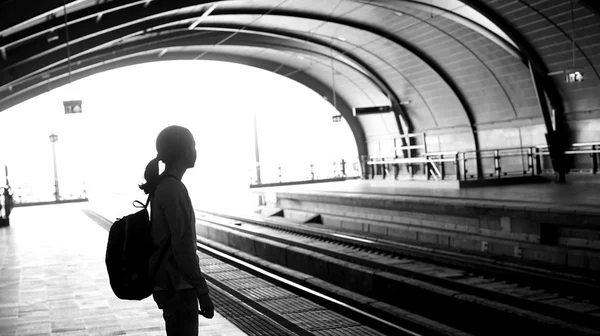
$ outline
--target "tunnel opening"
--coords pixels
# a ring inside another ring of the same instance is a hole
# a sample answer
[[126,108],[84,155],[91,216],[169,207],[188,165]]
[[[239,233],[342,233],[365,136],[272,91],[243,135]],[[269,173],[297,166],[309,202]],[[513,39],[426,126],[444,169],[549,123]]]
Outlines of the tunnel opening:
[[[107,193],[134,198],[144,197],[136,186],[142,181],[145,164],[156,155],[154,146],[157,133],[167,125],[178,124],[190,128],[196,139],[198,154],[197,166],[183,177],[198,205],[245,204],[252,198],[248,186],[256,181],[255,132],[258,136],[262,182],[279,182],[282,174],[286,180],[303,180],[333,176],[340,171],[339,162],[348,162],[349,169],[357,166],[358,156],[355,142],[346,122],[332,123],[332,115],[339,115],[330,102],[311,89],[291,79],[265,70],[243,65],[216,61],[163,61],[125,67],[100,73],[48,92],[3,112],[0,117],[10,131],[2,132],[3,156],[11,169],[11,179],[17,202],[51,200],[54,194],[51,144],[49,134],[57,134],[56,151],[61,198],[89,196],[91,200]],[[63,102],[78,99],[82,101],[82,113],[65,114]],[[252,127],[255,115],[257,128]]]

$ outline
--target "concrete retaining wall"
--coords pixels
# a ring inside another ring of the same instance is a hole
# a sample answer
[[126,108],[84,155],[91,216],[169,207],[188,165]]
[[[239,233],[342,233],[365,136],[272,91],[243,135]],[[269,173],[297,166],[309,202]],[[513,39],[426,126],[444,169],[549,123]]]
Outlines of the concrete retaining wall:
[[277,202],[273,205],[288,211],[304,211],[312,215],[320,214],[323,225],[359,232],[365,232],[390,238],[430,244],[440,248],[514,258],[521,260],[545,263],[582,269],[600,270],[600,213],[589,213],[566,209],[550,209],[542,207],[516,207],[512,208],[494,204],[476,204],[455,200],[450,202],[434,199],[429,200],[393,199],[379,196],[347,197],[343,195],[320,195],[284,192],[276,194]]

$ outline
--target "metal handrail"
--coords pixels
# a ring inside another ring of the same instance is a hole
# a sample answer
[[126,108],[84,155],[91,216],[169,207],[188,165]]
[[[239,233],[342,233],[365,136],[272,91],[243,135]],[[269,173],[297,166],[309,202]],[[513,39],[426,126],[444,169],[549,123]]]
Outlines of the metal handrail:
[[422,156],[435,156],[452,155],[457,155],[460,153],[457,151],[449,151],[447,152],[435,152],[423,153]]
[[[600,146],[600,142],[590,142],[586,143],[575,143],[569,146],[572,147],[581,147],[596,146]],[[546,148],[550,147],[546,144],[544,145],[542,145],[534,146],[541,149],[542,148]]]
[[[517,174],[530,175],[537,175],[544,171],[543,157],[549,155],[548,146],[531,146],[529,147],[515,147],[480,150],[472,150],[461,152],[456,151],[423,153],[416,157],[399,157],[395,154],[366,157],[365,166],[382,166],[383,170],[373,168],[369,175],[373,176],[383,174],[384,178],[388,173],[389,165],[400,164],[405,164],[408,172],[412,177],[415,173],[413,165],[423,165],[421,171],[428,177],[445,179],[445,175],[444,162],[453,162],[455,172],[450,175],[455,175],[457,180],[467,180],[474,177],[469,171],[468,163],[472,164],[473,160],[493,160],[493,174],[489,174],[484,171],[474,171],[478,178],[489,175],[500,178]],[[590,142],[588,143],[575,143],[571,145],[570,149],[564,152],[567,155],[589,155],[592,159],[592,174],[598,174],[600,147],[600,142]],[[522,165],[522,169],[515,169],[513,163]],[[397,172],[398,167],[391,167]],[[521,158],[512,160],[510,158]]]
[[520,150],[527,149],[530,147],[510,147],[506,148],[491,149],[479,150],[472,150],[460,152],[465,154],[470,153],[477,153],[492,152],[499,151]]
[[414,149],[425,148],[425,146],[423,145],[400,145],[402,146],[398,146],[394,147],[398,150],[399,149]]
[[[589,150],[571,151],[566,151],[563,153],[568,154],[600,154],[600,149],[598,150]],[[550,155],[550,152],[548,151],[545,151],[541,152],[535,154],[537,155],[543,156],[547,155]]]
[[[350,178],[360,176],[360,170],[353,168],[347,169],[347,167],[353,167],[360,164],[360,161],[346,161],[342,160],[319,160],[306,165],[289,163],[287,164],[260,164],[261,168],[270,167],[267,170],[261,169],[264,174],[261,178],[261,183],[255,182],[254,169],[250,169],[250,185],[256,185],[272,183],[283,183],[303,181],[316,181],[340,177]],[[289,167],[293,167],[293,173],[289,174]],[[290,176],[298,176],[297,178],[290,179]],[[330,161],[329,165],[324,163]],[[305,177],[300,177],[302,174]]]

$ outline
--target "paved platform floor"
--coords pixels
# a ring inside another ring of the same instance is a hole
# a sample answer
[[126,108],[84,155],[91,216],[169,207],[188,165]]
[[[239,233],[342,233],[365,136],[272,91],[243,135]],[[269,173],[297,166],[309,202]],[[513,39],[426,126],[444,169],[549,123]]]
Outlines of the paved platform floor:
[[[27,335],[165,335],[163,318],[152,298],[137,302],[123,301],[115,297],[110,288],[104,262],[104,256],[108,233],[80,211],[81,204],[62,204],[20,208],[13,210],[10,227],[0,228],[0,336]],[[211,321],[199,316],[200,335],[225,336],[246,335],[217,312]]]
[[[411,188],[409,183],[403,183],[403,181],[377,180],[350,180],[339,182],[332,182],[279,187],[258,188],[254,191],[298,190],[324,192],[355,193],[373,195],[431,197],[467,200],[480,200],[504,202],[519,202],[541,204],[559,204],[563,206],[588,207],[597,207],[600,202],[600,177],[591,176],[580,178],[572,178],[565,184],[557,184],[552,182],[516,185],[478,187],[461,189],[433,188]],[[437,183],[432,180],[432,184]]]

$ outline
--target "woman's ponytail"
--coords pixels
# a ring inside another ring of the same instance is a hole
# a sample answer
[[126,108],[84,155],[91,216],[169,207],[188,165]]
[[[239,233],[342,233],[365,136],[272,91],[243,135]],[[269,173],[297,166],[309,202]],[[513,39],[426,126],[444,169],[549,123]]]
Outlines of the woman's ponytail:
[[154,158],[147,164],[144,175],[145,183],[139,186],[144,192],[146,194],[153,192],[157,185],[160,177],[159,172],[159,158]]

